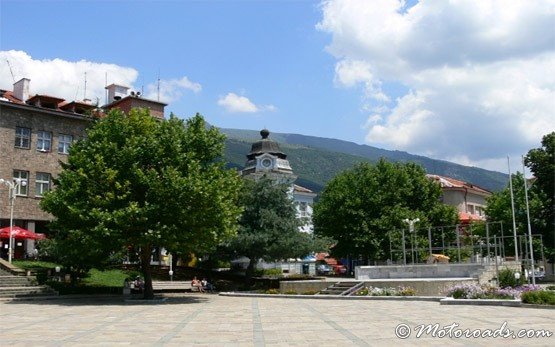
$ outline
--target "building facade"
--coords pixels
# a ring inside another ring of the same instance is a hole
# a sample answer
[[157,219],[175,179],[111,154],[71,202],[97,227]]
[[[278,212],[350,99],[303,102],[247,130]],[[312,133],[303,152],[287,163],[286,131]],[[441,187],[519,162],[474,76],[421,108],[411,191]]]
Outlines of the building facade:
[[[16,198],[13,208],[14,224],[31,231],[48,234],[47,222],[53,217],[40,208],[40,202],[44,193],[52,188],[53,180],[61,171],[60,163],[66,161],[71,143],[84,137],[86,129],[96,117],[102,116],[103,111],[119,107],[125,112],[132,107],[145,107],[153,110],[154,117],[164,118],[163,111],[165,104],[131,95],[119,95],[110,103],[102,108],[92,104],[88,100],[67,102],[61,98],[41,94],[29,95],[30,79],[24,78],[15,83],[12,91],[0,90],[0,177],[7,181],[19,179],[21,183],[15,191]],[[10,226],[9,189],[3,184],[0,188],[0,227]],[[16,259],[32,249],[32,242],[17,242],[14,249]],[[111,94],[114,89],[127,93],[128,88],[115,85],[107,86]],[[2,240],[2,250],[8,245]]]
[[486,199],[493,194],[487,190],[472,184],[451,178],[437,175],[428,174],[427,177],[431,180],[438,183],[441,187],[442,191],[442,195],[441,199],[444,204],[456,207],[459,214],[459,219],[461,223],[468,223],[472,221],[486,221],[485,208],[487,203]]
[[297,210],[297,217],[303,220],[303,225],[299,228],[302,232],[313,233],[312,215],[313,209],[313,202],[316,194],[310,190],[301,186],[294,184],[296,178],[285,153],[281,151],[279,144],[269,138],[270,132],[266,129],[260,130],[261,138],[259,141],[252,143],[251,150],[247,155],[247,160],[244,168],[241,173],[243,177],[257,179],[263,176],[268,176],[276,181],[290,186],[293,200]]

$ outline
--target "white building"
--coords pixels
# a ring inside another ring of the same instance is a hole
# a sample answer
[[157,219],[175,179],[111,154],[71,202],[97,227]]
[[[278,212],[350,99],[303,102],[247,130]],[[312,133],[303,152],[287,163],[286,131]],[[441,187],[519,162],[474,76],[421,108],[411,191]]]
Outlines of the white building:
[[286,154],[282,152],[277,142],[269,139],[270,132],[266,128],[260,131],[262,139],[252,144],[251,150],[247,156],[247,161],[245,167],[242,171],[242,177],[252,177],[255,179],[266,175],[279,182],[291,185],[291,192],[296,205],[298,218],[303,218],[304,225],[300,227],[300,231],[312,233],[313,231],[312,217],[313,209],[313,201],[316,196],[316,194],[310,190],[301,186],[293,184],[297,177],[293,172]]

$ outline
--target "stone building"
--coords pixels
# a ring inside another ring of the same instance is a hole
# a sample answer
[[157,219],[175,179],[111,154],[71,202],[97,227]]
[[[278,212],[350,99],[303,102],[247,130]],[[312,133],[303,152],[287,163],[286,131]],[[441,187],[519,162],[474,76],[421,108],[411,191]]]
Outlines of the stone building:
[[[43,193],[51,189],[53,180],[61,171],[60,162],[66,162],[71,143],[85,136],[85,131],[95,117],[101,116],[103,111],[113,108],[119,108],[126,112],[132,107],[146,107],[151,109],[153,115],[158,118],[164,118],[164,103],[141,98],[137,94],[127,95],[128,88],[116,85],[107,86],[111,102],[102,108],[92,104],[88,100],[67,102],[62,98],[46,95],[30,95],[30,79],[24,78],[15,83],[12,91],[0,90],[0,177],[7,181],[20,179],[22,183],[16,190],[16,200],[14,206],[14,225],[39,233],[48,233],[47,222],[53,217],[40,209],[39,205]],[[0,227],[9,226],[10,211],[8,186],[2,185],[0,189]],[[15,248],[15,258],[22,256],[33,245],[18,241]]]

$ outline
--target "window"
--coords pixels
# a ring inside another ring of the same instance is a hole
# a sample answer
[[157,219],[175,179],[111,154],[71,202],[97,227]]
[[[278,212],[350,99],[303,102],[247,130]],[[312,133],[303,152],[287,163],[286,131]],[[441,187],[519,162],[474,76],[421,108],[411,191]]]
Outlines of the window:
[[21,196],[27,196],[28,192],[28,182],[29,172],[27,171],[14,170],[13,172],[13,176],[14,184],[17,179],[18,179],[22,180],[20,184],[16,186],[15,194]]
[[30,128],[18,127],[16,127],[15,134],[15,147],[19,148],[23,148],[30,149],[31,130]]
[[37,172],[36,175],[36,187],[35,196],[43,196],[44,193],[50,190],[50,175],[49,173],[45,173]]
[[68,154],[69,152],[69,148],[74,138],[70,135],[63,134],[59,134],[58,145],[58,153],[63,154]]
[[48,152],[51,150],[52,140],[52,135],[50,132],[44,131],[38,131],[37,134],[37,150],[43,152]]
[[299,207],[301,217],[306,217],[307,215],[307,202],[300,202]]

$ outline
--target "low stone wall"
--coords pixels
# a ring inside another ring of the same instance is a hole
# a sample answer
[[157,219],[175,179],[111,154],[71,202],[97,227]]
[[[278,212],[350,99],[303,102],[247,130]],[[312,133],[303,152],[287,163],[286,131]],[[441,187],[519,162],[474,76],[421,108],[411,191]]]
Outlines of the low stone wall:
[[[363,281],[366,287],[390,288],[405,287],[410,287],[414,289],[417,296],[444,296],[450,287],[463,283],[474,284],[478,283],[477,279],[467,278],[451,279],[429,279],[425,280],[421,279],[391,280],[375,280]],[[293,292],[301,294],[308,292],[317,292],[335,284],[331,281],[280,281],[280,293]]]
[[334,284],[334,282],[322,280],[311,280],[307,281],[280,281],[280,289],[279,287],[281,293],[290,292],[295,292],[298,294],[314,291],[314,292],[318,292]]
[[478,277],[479,273],[484,270],[484,266],[480,264],[417,264],[413,265],[374,266],[360,266],[355,268],[355,277],[357,280],[380,279],[422,278],[459,278]]
[[468,278],[466,279],[445,279],[413,280],[409,279],[405,280],[379,280],[365,281],[365,287],[374,287],[383,288],[388,287],[392,288],[403,287],[410,287],[414,289],[416,296],[445,296],[448,289],[453,286],[465,283],[468,284],[475,284],[479,282],[475,279]]

